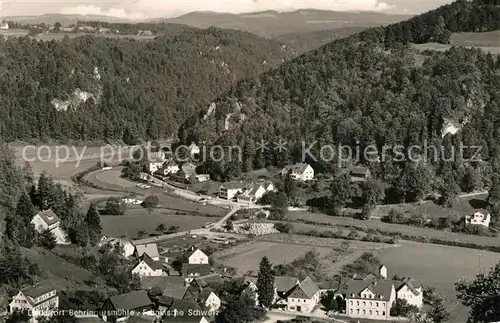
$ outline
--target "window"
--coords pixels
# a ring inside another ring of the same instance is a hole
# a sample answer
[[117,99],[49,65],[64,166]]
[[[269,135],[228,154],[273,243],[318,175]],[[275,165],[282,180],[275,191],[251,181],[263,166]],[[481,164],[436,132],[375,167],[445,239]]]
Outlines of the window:
[[363,314],[366,314],[366,310],[363,310]]
[[359,306],[359,301],[357,301],[357,305]]
[[385,311],[384,312],[383,310],[382,315],[385,316]]
[[379,305],[378,301],[377,303],[376,301],[376,307],[380,306]]
[[376,315],[379,315],[379,311],[376,311]]
[[350,309],[350,313],[352,314],[353,313],[353,309]]
[[369,310],[369,314],[372,315],[372,310]]
[[372,302],[370,302],[369,305],[372,306]]
[[306,300],[304,298],[303,302],[306,303]]
[[359,314],[360,310],[358,308],[357,310],[357,314]]
[[366,302],[363,302],[363,306],[366,306]]
[[353,301],[350,301],[350,305],[353,305]]

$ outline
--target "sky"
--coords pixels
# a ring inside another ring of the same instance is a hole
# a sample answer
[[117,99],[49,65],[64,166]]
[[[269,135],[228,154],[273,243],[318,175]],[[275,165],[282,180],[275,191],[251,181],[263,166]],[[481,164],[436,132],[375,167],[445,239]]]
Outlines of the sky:
[[4,17],[13,16],[39,15],[48,13],[105,15],[136,20],[165,17],[176,17],[192,11],[210,11],[236,13],[251,12],[267,10],[290,11],[301,9],[316,9],[342,11],[374,11],[398,14],[416,14],[430,10],[452,1],[448,0],[424,0],[420,1],[402,0],[266,0],[134,0],[122,1],[118,0],[96,1],[70,0],[0,0],[1,6],[0,14]]

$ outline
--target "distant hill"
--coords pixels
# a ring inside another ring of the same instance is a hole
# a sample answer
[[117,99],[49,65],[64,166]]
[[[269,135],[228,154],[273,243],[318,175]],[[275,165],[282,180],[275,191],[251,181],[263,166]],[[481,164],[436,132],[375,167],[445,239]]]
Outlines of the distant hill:
[[22,24],[39,24],[44,23],[49,25],[53,25],[57,22],[61,23],[64,26],[75,24],[79,21],[100,21],[112,23],[133,23],[133,21],[126,19],[109,16],[101,15],[78,15],[56,14],[43,14],[45,15],[33,16],[12,16],[2,17],[2,20],[10,21],[14,21],[18,22]]
[[285,34],[296,33],[307,33],[313,31],[341,28],[346,28],[373,27],[396,22],[408,19],[411,16],[403,15],[394,15],[372,12],[343,12],[316,10],[309,9],[290,12],[267,11],[251,13],[235,14],[208,12],[195,12],[184,15],[177,18],[154,20],[184,24],[195,27],[204,28],[212,26],[248,31],[264,37],[277,37]]

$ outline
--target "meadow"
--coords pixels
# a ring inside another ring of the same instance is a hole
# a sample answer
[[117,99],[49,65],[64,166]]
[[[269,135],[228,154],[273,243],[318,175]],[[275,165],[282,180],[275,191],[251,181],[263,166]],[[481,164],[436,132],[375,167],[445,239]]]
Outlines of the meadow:
[[417,243],[413,242],[403,241],[398,248],[383,250],[378,252],[378,256],[382,263],[387,266],[389,278],[395,274],[402,276],[409,276],[419,281],[426,286],[435,287],[437,292],[442,293],[447,299],[446,306],[451,310],[453,315],[449,322],[454,323],[465,322],[467,317],[468,309],[463,306],[457,301],[454,287],[454,283],[463,278],[470,280],[474,279],[475,275],[482,271],[487,272],[500,260],[500,254],[491,252],[474,250],[456,247]]
[[454,46],[462,46],[470,48],[471,47],[481,48],[483,51],[492,53],[493,54],[500,54],[500,31],[491,31],[493,32],[471,33],[453,33],[450,39],[450,44],[429,43],[421,44],[413,44],[412,46],[417,49],[422,51],[427,50],[445,51],[449,49]]

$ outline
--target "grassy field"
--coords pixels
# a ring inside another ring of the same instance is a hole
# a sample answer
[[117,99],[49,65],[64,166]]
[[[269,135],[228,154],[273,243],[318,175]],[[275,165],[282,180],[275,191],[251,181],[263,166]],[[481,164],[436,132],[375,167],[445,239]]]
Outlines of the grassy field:
[[435,287],[437,291],[444,294],[447,299],[447,306],[453,313],[453,318],[448,322],[452,323],[465,322],[467,317],[468,309],[459,304],[456,298],[456,294],[454,288],[454,283],[463,277],[469,280],[473,279],[480,270],[488,271],[500,258],[498,254],[490,252],[472,250],[464,248],[445,246],[441,246],[404,241],[400,243],[401,247],[379,252],[379,257],[383,264],[388,267],[388,273],[390,277],[395,274],[402,276],[410,276],[420,281],[425,285]]
[[480,194],[482,195],[471,196],[459,198],[454,204],[452,208],[445,208],[431,201],[425,201],[422,203],[412,203],[393,205],[379,205],[372,213],[373,216],[383,217],[388,215],[391,210],[394,209],[403,213],[412,214],[424,214],[428,219],[447,217],[453,214],[457,214],[460,216],[464,216],[468,214],[472,214],[475,209],[483,208],[482,204],[487,196],[487,194]]
[[444,51],[449,49],[453,46],[464,46],[469,48],[472,47],[480,48],[485,51],[494,54],[500,54],[500,31],[492,31],[494,32],[472,33],[455,33],[451,35],[450,42],[452,44],[440,44],[436,43],[416,44],[412,45],[416,48],[420,50],[431,50]]
[[353,226],[365,229],[378,229],[386,232],[403,234],[428,238],[434,238],[451,241],[455,241],[465,243],[473,243],[488,246],[500,246],[500,238],[496,237],[487,237],[457,233],[442,231],[426,228],[415,227],[404,225],[384,223],[378,219],[373,219],[365,221],[346,217],[334,217],[319,213],[314,213],[298,211],[296,212],[288,212],[287,218],[292,221],[306,221],[310,224],[314,224],[314,226],[310,226],[309,229],[324,230],[329,228],[325,226]]
[[[70,38],[74,38],[79,37],[92,35],[96,37],[102,37],[119,39],[120,38],[131,38],[137,40],[153,40],[157,36],[133,35],[107,34],[98,34],[74,33],[43,33],[39,35],[31,38],[39,40],[49,41],[52,40],[62,40],[66,36]],[[0,35],[4,35],[4,37],[24,37],[28,35],[28,30],[16,29],[10,29],[8,30],[1,30]]]

